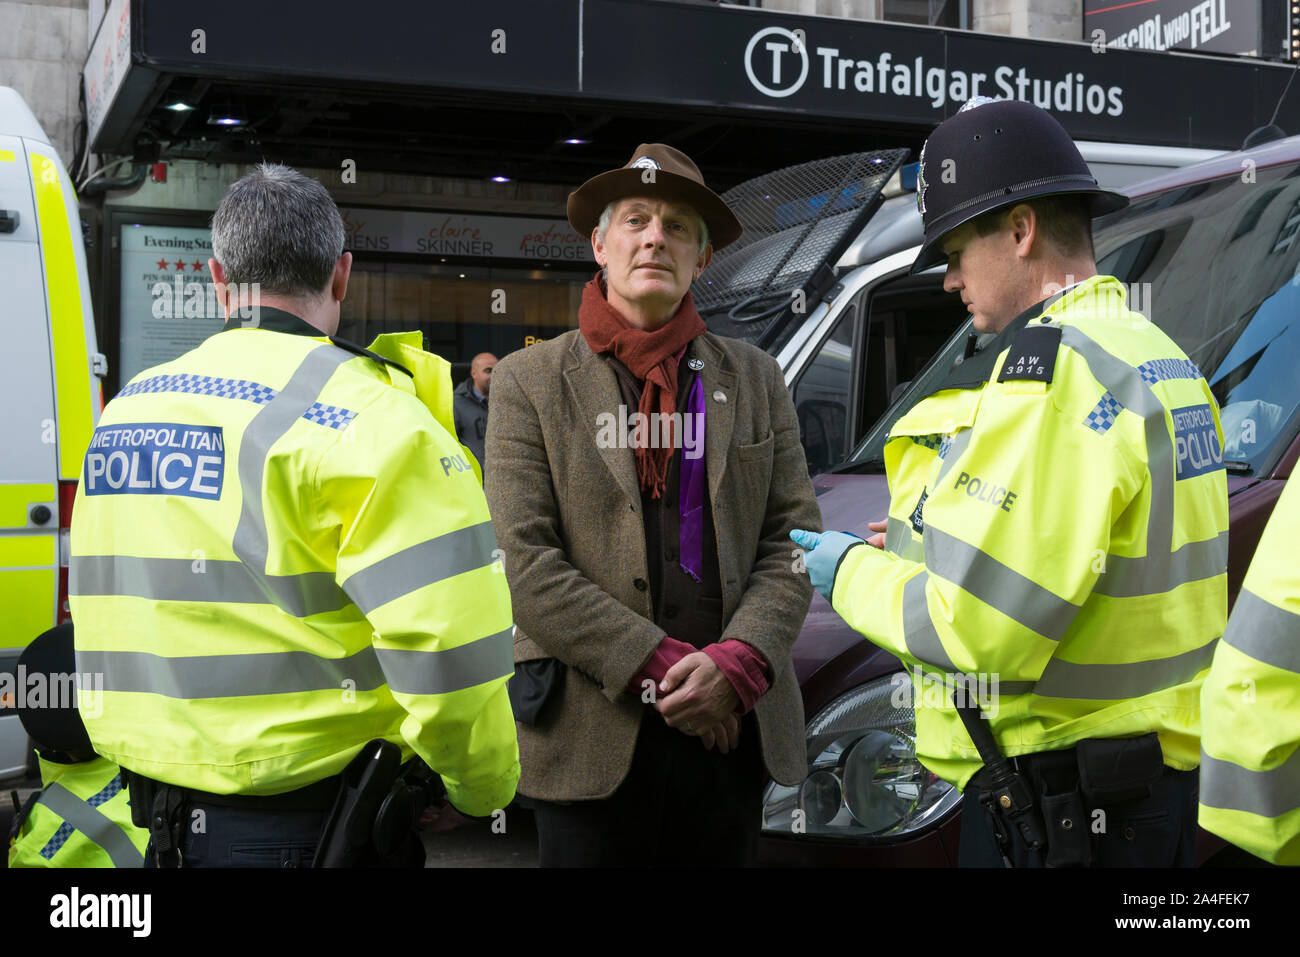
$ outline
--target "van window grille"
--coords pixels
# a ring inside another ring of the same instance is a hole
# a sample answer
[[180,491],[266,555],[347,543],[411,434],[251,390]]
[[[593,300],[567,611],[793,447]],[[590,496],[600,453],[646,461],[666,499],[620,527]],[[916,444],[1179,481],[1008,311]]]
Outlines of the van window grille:
[[856,153],[813,161],[768,173],[736,186],[721,196],[745,227],[741,238],[718,254],[691,287],[695,303],[714,331],[763,344],[798,302],[800,289],[808,312],[833,281],[832,268],[880,205],[883,186],[909,155],[904,149]]

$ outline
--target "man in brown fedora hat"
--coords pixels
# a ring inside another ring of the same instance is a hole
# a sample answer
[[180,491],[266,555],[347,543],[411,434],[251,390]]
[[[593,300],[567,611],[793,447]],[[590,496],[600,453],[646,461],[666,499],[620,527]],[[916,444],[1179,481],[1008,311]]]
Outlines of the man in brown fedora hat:
[[708,333],[688,290],[718,249],[738,239],[742,226],[685,155],[663,144],[644,144],[622,168],[596,175],[568,198],[569,222],[590,238],[601,271],[585,286],[577,330],[509,355],[496,366],[487,435],[488,497],[514,605],[516,674],[512,682],[523,774],[518,790],[535,805],[542,865],[736,865],[751,862],[759,827],[764,776],[793,786],[805,776],[804,716],[789,654],[811,599],[809,578],[794,566],[787,531],[820,521],[790,398],[775,360],[750,345]]

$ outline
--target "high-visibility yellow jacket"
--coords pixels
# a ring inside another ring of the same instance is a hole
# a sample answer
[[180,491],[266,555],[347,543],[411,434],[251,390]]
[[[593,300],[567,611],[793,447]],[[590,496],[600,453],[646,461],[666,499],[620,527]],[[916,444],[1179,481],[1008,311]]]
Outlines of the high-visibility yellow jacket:
[[29,811],[9,849],[8,866],[14,868],[56,867],[141,867],[149,836],[148,831],[132,825],[128,793],[123,784],[118,766],[101,757],[88,762],[68,765],[39,760],[44,788]]
[[516,733],[505,685],[513,670],[510,601],[477,468],[453,436],[449,365],[419,348],[419,333],[381,337],[373,347],[415,374],[329,343],[298,317],[263,307],[259,329],[230,324],[195,350],[135,377],[105,409],[83,467],[71,534],[71,599],[79,670],[103,674],[103,697],[82,689],[80,708],[95,750],[125,767],[161,781],[217,793],[272,794],[298,788],[339,772],[367,741],[381,736],[418,755],[443,777],[451,801],[466,814],[485,815],[511,801],[519,773]]
[[1199,823],[1207,829],[1258,856],[1279,864],[1300,865],[1300,566],[1292,551],[1300,534],[1300,484],[1293,480],[1287,485],[1262,536],[1202,690],[1203,723]]
[[1081,739],[1127,737],[1157,731],[1168,766],[1190,770],[1199,762],[1199,687],[1225,623],[1228,510],[1218,407],[1201,373],[1163,332],[1125,306],[1123,286],[1112,277],[1094,276],[1021,316],[979,355],[954,368],[943,385],[896,421],[884,451],[891,492],[886,551],[857,545],[844,554],[834,585],[833,606],[856,630],[901,658],[913,673],[918,755],[927,768],[961,788],[982,763],[950,700],[954,673],[975,677],[974,696],[984,696],[994,736],[1006,756],[1067,748]]

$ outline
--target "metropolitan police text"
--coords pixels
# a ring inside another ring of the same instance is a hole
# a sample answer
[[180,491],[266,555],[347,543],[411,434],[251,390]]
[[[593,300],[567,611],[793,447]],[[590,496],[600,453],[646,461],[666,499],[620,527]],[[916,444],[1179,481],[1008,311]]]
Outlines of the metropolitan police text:
[[171,494],[212,499],[219,498],[223,480],[225,459],[224,436],[221,428],[170,423],[140,423],[120,426],[100,426],[93,435],[84,465],[84,488],[87,495],[120,494]]

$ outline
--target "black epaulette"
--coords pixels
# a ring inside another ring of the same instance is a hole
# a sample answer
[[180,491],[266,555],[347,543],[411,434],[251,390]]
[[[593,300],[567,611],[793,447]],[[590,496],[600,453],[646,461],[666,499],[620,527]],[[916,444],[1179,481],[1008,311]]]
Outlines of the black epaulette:
[[349,352],[375,360],[397,369],[414,379],[413,373],[402,365],[350,341],[334,336],[329,337],[331,343]]
[[997,381],[1032,380],[1048,383],[1052,381],[1062,331],[1060,325],[1049,325],[1030,322],[1022,329],[1011,342],[1000,370]]

